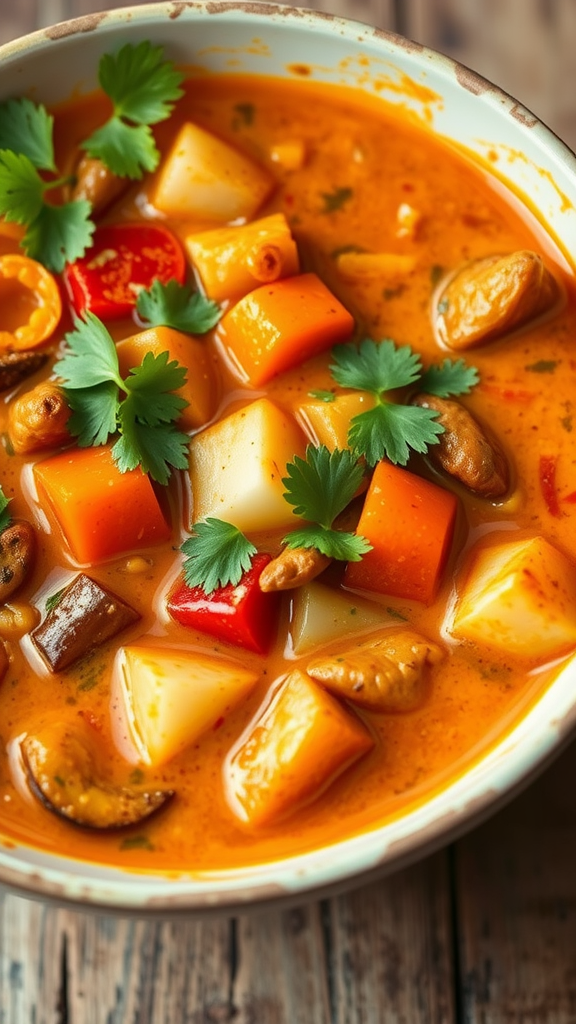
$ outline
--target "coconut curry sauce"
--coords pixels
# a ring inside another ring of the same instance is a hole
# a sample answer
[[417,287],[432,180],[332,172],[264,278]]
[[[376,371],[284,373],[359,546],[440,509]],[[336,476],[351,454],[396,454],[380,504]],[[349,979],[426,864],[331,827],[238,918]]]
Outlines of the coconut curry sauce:
[[[292,855],[356,834],[404,813],[452,780],[510,728],[576,648],[575,456],[576,296],[572,271],[534,216],[491,175],[398,111],[340,90],[299,83],[225,77],[188,83],[171,116],[154,128],[162,158],[156,170],[131,183],[108,174],[109,195],[84,185],[98,227],[141,223],[170,233],[145,240],[127,271],[131,241],[100,234],[91,250],[48,275],[57,282],[62,316],[38,343],[18,342],[16,328],[47,304],[37,283],[0,279],[4,389],[0,478],[12,523],[33,527],[32,553],[23,527],[13,543],[22,580],[4,593],[0,622],[5,664],[0,689],[0,828],[5,836],[48,850],[126,867],[214,871]],[[96,314],[118,345],[122,380],[149,349],[186,364],[191,388],[181,424],[190,442],[190,470],[173,470],[166,485],[134,468],[121,475],[110,453],[116,434],[103,447],[77,446],[63,337],[73,329],[72,311]],[[358,562],[323,557],[300,587],[276,590],[284,536],[308,523],[283,496],[291,471],[314,460],[306,446],[320,452],[317,479],[337,469],[328,452],[342,455],[336,493],[352,479],[353,494],[317,530],[335,529],[367,542]],[[181,547],[197,524],[216,519],[235,525],[259,552],[222,596],[220,613],[205,609],[195,581],[183,583]],[[199,286],[224,315],[213,330],[181,331],[124,309],[154,280]],[[416,431],[443,424],[430,443],[400,451],[410,425],[390,428],[399,452],[350,454],[350,420],[375,409],[377,390],[385,402],[426,413]],[[109,117],[109,102],[92,96],[55,112],[56,165],[78,175],[79,146]],[[362,350],[373,370],[379,347],[364,339],[383,344],[390,360],[420,356],[422,366],[389,370],[386,384],[355,386],[351,378]],[[21,255],[19,227],[0,223],[1,252]],[[37,402],[36,434],[22,405],[46,381],[51,391]],[[3,585],[16,567],[2,533]],[[19,380],[7,376],[17,351],[28,355]],[[89,277],[112,263],[114,288]],[[426,373],[431,365],[442,368],[444,387]],[[243,608],[227,634],[230,606]],[[447,359],[460,383],[446,385]],[[47,407],[56,430],[43,436]],[[273,581],[266,592],[257,581],[266,570]],[[148,330],[144,341],[120,344]]]

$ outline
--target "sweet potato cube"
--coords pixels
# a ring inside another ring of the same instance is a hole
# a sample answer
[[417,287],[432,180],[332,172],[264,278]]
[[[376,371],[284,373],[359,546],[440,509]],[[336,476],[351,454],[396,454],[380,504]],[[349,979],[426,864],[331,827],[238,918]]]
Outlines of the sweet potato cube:
[[164,542],[171,536],[171,529],[164,517],[149,478],[139,468],[122,474],[115,464],[109,447],[70,449],[34,465],[34,475],[40,492],[47,498],[76,561],[81,564],[97,563],[129,551]]
[[515,655],[525,656],[539,662],[562,655],[576,646],[576,565],[542,537],[537,536],[519,541],[509,541],[478,550],[474,555],[455,609],[452,631],[456,637],[489,645]]
[[299,261],[297,248],[284,213],[276,213],[244,225],[220,228],[189,235],[185,240],[185,245],[206,294],[217,303],[226,300],[237,301],[250,291],[266,283],[299,273]]
[[238,149],[198,125],[188,122],[183,124],[163,162],[152,198],[153,205],[167,215],[185,219],[198,219],[203,222],[227,223],[240,218],[252,219],[276,184],[268,171]]
[[314,444],[326,446],[329,450],[349,448],[348,435],[352,418],[374,407],[375,399],[369,393],[356,392],[349,394],[336,396],[333,401],[325,401],[311,398],[300,404],[295,410],[295,414]]
[[185,431],[196,429],[204,425],[214,413],[217,399],[217,389],[211,362],[205,341],[165,326],[160,326],[147,329],[117,343],[117,350],[121,374],[125,378],[133,367],[140,365],[147,352],[152,352],[155,357],[167,351],[171,361],[175,360],[187,369],[186,382],[176,393],[190,404],[182,411],[178,422],[179,428]]
[[258,679],[258,673],[230,659],[187,650],[135,645],[126,647],[119,652],[116,668],[122,699],[123,713],[140,759],[151,766],[165,763],[212,728],[250,693]]
[[348,564],[345,576],[346,585],[353,588],[364,589],[406,599],[429,603],[435,596],[452,542],[458,502],[454,494],[406,470],[383,461],[376,466],[367,494],[357,529],[358,534],[367,538],[373,548],[358,562]]
[[225,767],[227,796],[234,813],[249,826],[256,827],[268,825],[315,798],[340,774],[373,746],[373,739],[362,723],[330,695],[299,670],[294,670],[280,687],[271,702],[250,726],[229,758]]
[[305,439],[294,418],[266,398],[261,398],[240,409],[194,436],[190,448],[190,468],[194,508],[192,523],[210,516],[232,523],[243,531],[250,532],[262,529],[290,528],[298,524],[291,507],[283,497],[285,489],[281,479],[286,476],[286,465],[296,454],[305,457]]
[[315,274],[308,273],[261,286],[248,294],[223,317],[218,328],[218,335],[229,357],[237,366],[244,379],[257,388],[277,374],[310,358],[339,342],[349,340],[354,328],[353,317]]

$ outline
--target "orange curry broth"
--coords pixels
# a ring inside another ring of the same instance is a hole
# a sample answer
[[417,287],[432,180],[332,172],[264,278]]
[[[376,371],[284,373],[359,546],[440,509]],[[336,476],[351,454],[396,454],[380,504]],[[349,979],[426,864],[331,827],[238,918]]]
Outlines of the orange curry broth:
[[[286,594],[277,643],[268,660],[190,631],[157,614],[181,563],[175,550],[185,534],[189,502],[186,480],[175,476],[166,496],[174,526],[171,544],[135,553],[149,560],[146,572],[130,573],[130,555],[90,568],[90,574],[142,613],[141,621],[64,673],[35,675],[29,668],[26,643],[12,643],[13,662],[0,688],[0,828],[6,836],[61,853],[127,867],[205,871],[231,868],[304,852],[381,824],[418,804],[458,775],[512,726],[557,670],[548,665],[534,673],[531,665],[469,644],[445,644],[449,655],[435,671],[427,700],[416,712],[393,715],[359,713],[376,739],[375,748],[314,801],[273,826],[251,832],[236,820],[225,802],[222,775],[223,758],[262,703],[272,683],[296,665],[307,665],[284,655],[291,597]],[[357,318],[358,336],[387,337],[412,346],[428,361],[446,357],[433,339],[429,310],[437,268],[451,269],[472,258],[528,247],[543,252],[567,290],[564,311],[540,325],[465,354],[466,360],[480,369],[481,383],[465,401],[497,434],[510,460],[516,482],[510,498],[500,505],[475,498],[448,480],[462,501],[457,538],[437,601],[430,607],[386,597],[381,601],[431,639],[436,639],[459,568],[471,543],[481,537],[540,534],[575,556],[574,505],[562,500],[574,488],[575,436],[572,427],[576,360],[571,342],[576,331],[576,293],[563,259],[532,214],[493,177],[398,110],[337,88],[224,76],[192,81],[171,120],[159,126],[157,136],[161,149],[172,138],[181,119],[197,120],[272,168],[279,187],[259,215],[281,209],[287,214],[306,269],[315,269]],[[115,725],[115,700],[110,687],[110,665],[119,647],[145,636],[170,644],[217,651],[257,667],[262,676],[253,694],[217,728],[160,769],[142,769],[147,788],[171,787],[177,794],[170,806],[125,834],[87,832],[62,821],[26,792],[5,747],[49,713],[72,719],[83,711],[100,731],[102,760],[111,777],[125,782],[138,763],[134,752],[128,765],[113,738],[130,754]],[[40,607],[73,565],[50,512],[40,512],[29,489],[30,469],[1,449],[0,481],[13,502],[13,515],[37,522],[40,552],[33,579],[16,597]],[[403,282],[354,284],[340,280],[332,253],[344,246],[418,254],[418,263]],[[56,135],[59,165],[72,165],[76,145],[105,119],[104,102],[93,97],[76,101],[57,111]],[[289,410],[313,388],[329,388],[328,353],[273,380],[266,390],[275,401]],[[303,170],[285,172],[269,160],[270,146],[289,139],[303,139],[309,153]],[[556,455],[561,517],[551,516],[540,491],[539,456]],[[139,217],[151,185],[145,179],[106,213],[105,222]],[[222,386],[220,414],[255,395],[228,376],[210,339]],[[396,238],[396,210],[407,201],[425,216],[416,242]],[[354,190],[351,199],[333,213],[323,213],[323,196],[339,186]],[[117,340],[138,330],[128,319],[110,326]],[[411,468],[439,482],[424,461],[413,459]],[[192,225],[168,220],[167,225],[183,238]],[[556,366],[545,374],[528,369],[542,359]],[[130,848],[124,836],[142,836],[145,848]],[[25,391],[43,377],[42,372],[20,386]],[[16,243],[4,234],[0,242],[10,252]],[[66,313],[61,324],[61,335],[71,326]],[[1,430],[6,430],[6,409],[3,405]]]

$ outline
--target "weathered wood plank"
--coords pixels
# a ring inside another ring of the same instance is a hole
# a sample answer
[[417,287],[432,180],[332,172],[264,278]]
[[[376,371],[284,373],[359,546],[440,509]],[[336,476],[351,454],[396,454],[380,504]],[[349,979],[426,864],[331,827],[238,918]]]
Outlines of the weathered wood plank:
[[502,812],[456,845],[457,910],[460,928],[460,969],[465,1022],[474,1024],[574,1024],[576,1017],[576,862],[576,744],[572,745],[550,770],[522,796]]
[[55,908],[13,896],[2,888],[0,892],[0,1024],[65,1024],[62,1014],[62,977],[63,943],[62,912]]

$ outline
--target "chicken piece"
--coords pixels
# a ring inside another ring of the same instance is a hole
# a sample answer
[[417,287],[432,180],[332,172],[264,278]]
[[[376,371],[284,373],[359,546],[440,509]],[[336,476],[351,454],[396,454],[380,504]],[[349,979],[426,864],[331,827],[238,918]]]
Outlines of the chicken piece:
[[129,179],[116,175],[99,159],[83,155],[80,159],[76,168],[76,182],[72,191],[72,200],[85,199],[91,204],[93,214],[98,215],[117,198],[121,195],[129,183]]
[[16,386],[39,369],[46,363],[48,356],[46,352],[18,351],[1,353],[0,358],[0,393]]
[[146,790],[141,788],[117,786],[102,779],[98,768],[95,738],[89,725],[80,718],[73,725],[59,722],[45,726],[36,733],[28,734],[21,742],[21,750],[25,771],[31,790],[49,810],[79,826],[101,830],[116,829],[138,824],[165,805],[174,795],[172,790]]
[[444,433],[439,436],[437,443],[428,448],[428,457],[432,463],[461,482],[473,493],[488,498],[500,498],[507,492],[509,485],[509,471],[507,461],[497,442],[460,402],[422,393],[414,397],[413,403],[427,409],[435,410],[438,414],[438,421],[444,428]]
[[309,548],[293,548],[285,547],[280,554],[269,562],[260,575],[259,582],[260,589],[265,593],[295,589],[308,583],[321,573],[330,564],[331,559],[313,547]]
[[31,524],[25,521],[19,521],[11,523],[0,532],[0,604],[4,603],[26,581],[33,569],[36,551],[36,537],[34,529]]
[[436,309],[436,329],[440,341],[450,349],[464,350],[495,339],[522,326],[552,308],[559,298],[559,286],[539,255],[528,250],[521,250],[504,256],[498,255],[474,261],[463,267],[449,282],[440,296]]
[[73,440],[67,428],[67,423],[71,415],[71,410],[66,402],[61,389],[54,382],[48,381],[38,385],[30,391],[18,398],[9,406],[8,421],[8,430],[14,451],[21,454],[57,447]]
[[402,712],[412,710],[421,704],[424,696],[427,669],[439,663],[444,656],[441,648],[410,629],[388,631],[378,640],[373,640],[354,647],[340,654],[320,657],[309,663],[306,670],[308,674],[331,692],[369,710],[377,712]]

